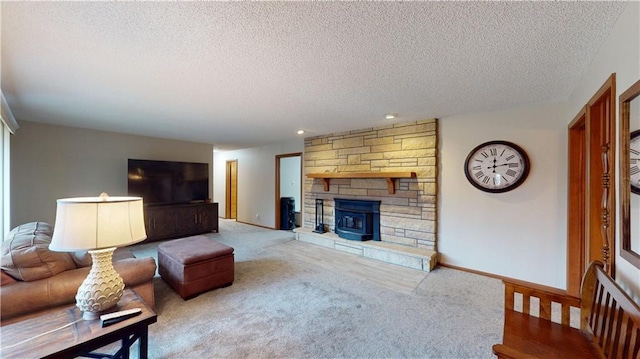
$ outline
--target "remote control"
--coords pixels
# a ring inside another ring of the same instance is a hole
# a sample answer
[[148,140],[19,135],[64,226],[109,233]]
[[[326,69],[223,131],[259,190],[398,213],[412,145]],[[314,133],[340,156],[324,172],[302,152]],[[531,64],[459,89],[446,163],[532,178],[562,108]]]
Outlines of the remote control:
[[142,313],[140,308],[132,308],[134,309],[125,310],[112,313],[106,314],[100,316],[101,324],[102,328],[119,322],[138,315]]

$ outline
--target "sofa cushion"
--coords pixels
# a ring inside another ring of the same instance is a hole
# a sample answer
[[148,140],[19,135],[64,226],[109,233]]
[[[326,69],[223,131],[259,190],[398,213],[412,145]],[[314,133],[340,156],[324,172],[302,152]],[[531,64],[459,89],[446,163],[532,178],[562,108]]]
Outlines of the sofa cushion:
[[77,268],[69,253],[63,252],[56,252],[49,250],[49,246],[53,232],[50,224],[42,222],[31,222],[19,226],[10,231],[6,239],[2,244],[1,259],[1,267],[3,271],[19,281],[33,281],[50,277],[62,272]]
[[92,264],[92,258],[88,251],[84,250],[85,251],[81,251],[69,252],[69,253],[77,268],[85,267],[93,265]]
[[6,273],[4,271],[0,270],[0,286],[2,286],[17,282],[14,278],[10,276]]

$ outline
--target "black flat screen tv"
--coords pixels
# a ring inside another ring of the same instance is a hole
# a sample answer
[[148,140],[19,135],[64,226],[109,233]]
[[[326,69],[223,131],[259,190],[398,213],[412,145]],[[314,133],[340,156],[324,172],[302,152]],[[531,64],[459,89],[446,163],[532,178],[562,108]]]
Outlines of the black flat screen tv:
[[128,195],[142,197],[144,204],[153,205],[190,203],[205,202],[209,197],[209,172],[208,163],[197,163],[128,159]]

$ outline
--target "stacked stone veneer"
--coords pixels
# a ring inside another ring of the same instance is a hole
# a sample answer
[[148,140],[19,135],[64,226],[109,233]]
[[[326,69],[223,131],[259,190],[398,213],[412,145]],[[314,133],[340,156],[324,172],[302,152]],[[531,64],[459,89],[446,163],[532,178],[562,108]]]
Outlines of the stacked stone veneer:
[[305,174],[322,173],[415,172],[418,178],[397,179],[395,194],[388,193],[387,184],[384,178],[366,179],[331,179],[329,192],[325,192],[322,179],[310,179],[305,176],[304,189],[304,228],[315,228],[315,199],[323,199],[325,224],[328,230],[334,231],[334,197],[343,198],[381,201],[381,240],[436,251],[437,161],[437,118],[389,126],[307,138],[305,142],[304,163]]

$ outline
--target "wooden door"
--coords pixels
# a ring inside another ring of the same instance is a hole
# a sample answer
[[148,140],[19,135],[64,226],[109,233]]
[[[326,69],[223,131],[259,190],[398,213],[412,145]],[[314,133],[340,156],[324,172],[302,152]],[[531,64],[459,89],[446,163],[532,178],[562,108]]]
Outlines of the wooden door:
[[567,291],[572,295],[578,295],[582,277],[589,263],[594,260],[602,261],[608,274],[614,278],[615,272],[615,226],[612,220],[615,216],[615,194],[614,187],[615,172],[614,168],[615,156],[615,73],[609,78],[576,117],[569,126],[568,171],[568,217],[567,278]]
[[226,162],[226,195],[225,218],[230,219],[237,219],[237,160],[231,160]]
[[586,105],[573,121],[569,128],[569,149],[568,170],[569,175],[568,192],[568,223],[567,286],[568,291],[573,295],[578,295],[580,290],[580,282],[576,279],[581,278],[588,263],[586,256],[588,251],[584,249],[587,242],[586,229],[586,212],[585,208],[586,202],[586,191],[587,165],[586,161],[587,141],[586,118]]

